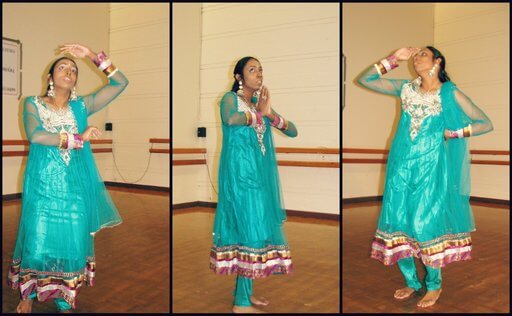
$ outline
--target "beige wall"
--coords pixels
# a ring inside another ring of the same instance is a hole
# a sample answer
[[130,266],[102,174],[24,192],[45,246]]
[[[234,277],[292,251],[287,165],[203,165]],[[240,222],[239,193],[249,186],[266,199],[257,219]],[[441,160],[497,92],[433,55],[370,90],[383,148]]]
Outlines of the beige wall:
[[[202,14],[202,3],[179,4],[173,3],[173,37],[173,90],[172,99],[173,123],[172,127],[173,131],[172,148],[193,147],[204,147],[197,136],[200,92],[199,82],[201,54]],[[197,188],[199,183],[206,175],[206,169],[204,165],[194,165],[173,167],[172,204],[191,202],[200,200]],[[180,155],[175,159],[198,158],[193,156]]]
[[[52,61],[59,57],[55,52],[59,45],[75,41],[87,45],[93,50],[104,49],[108,51],[109,41],[108,32],[109,10],[109,4],[11,4],[2,4],[3,36],[22,41],[22,64],[23,68],[22,83],[22,97],[42,94],[46,86],[46,75]],[[26,139],[23,126],[22,115],[22,101],[15,97],[2,95],[2,127],[3,139]],[[2,157],[3,178],[2,194],[21,193],[23,176],[26,164],[26,157]],[[81,95],[93,92],[106,82],[100,73],[96,71],[89,61],[77,60],[79,75],[77,86],[77,94]],[[96,157],[102,176],[109,176],[104,171],[104,167],[109,165],[112,159],[110,155],[101,154]],[[106,119],[106,111],[101,111],[91,117],[90,124],[100,127]],[[23,150],[23,146],[18,147],[9,146],[8,150]],[[116,100],[109,107],[116,106]],[[58,12],[68,12],[71,14],[62,14]]]
[[[115,142],[114,148],[115,160],[118,170],[112,167],[104,171],[113,175],[112,180],[116,182],[124,182],[165,187],[169,187],[170,183],[169,154],[149,154],[149,138],[169,138],[170,111],[169,96],[170,89],[169,52],[169,31],[170,27],[169,18],[169,3],[143,3],[118,3],[110,5],[110,26],[109,30],[110,50],[113,62],[123,65],[123,70],[131,83],[117,101],[123,105],[107,107],[108,120],[113,123],[112,137]],[[167,144],[152,147],[155,148],[170,148]]]
[[[400,113],[400,104],[398,98],[375,93],[356,85],[355,79],[366,68],[399,48],[407,46],[424,46],[432,44],[440,49],[447,58],[447,70],[454,82],[478,105],[486,112],[492,121],[495,129],[492,133],[471,139],[471,149],[485,149],[508,150],[509,136],[509,89],[509,61],[508,5],[498,4],[445,4],[423,3],[415,4],[343,4],[343,51],[347,57],[346,106],[343,112],[343,147],[388,149],[395,133]],[[382,195],[386,165],[370,164],[343,164],[343,198]],[[472,195],[492,198],[509,199],[508,166],[472,165]],[[386,76],[390,78],[413,78],[413,69],[402,66]],[[347,155],[343,158],[358,157],[378,158],[378,155]],[[485,159],[490,157],[479,156],[475,159]]]
[[[470,139],[470,149],[509,150],[510,134],[510,86],[509,75],[510,65],[509,60],[510,50],[509,15],[510,5],[496,3],[448,4],[435,4],[435,17],[434,40],[435,44],[449,59],[449,73],[452,79],[464,93],[468,95],[488,116],[493,123],[494,129],[491,133]],[[499,166],[471,164],[472,186],[471,196],[495,198],[509,200],[509,166]],[[477,155],[472,159],[486,159],[495,160],[509,157],[503,157]]]
[[[195,109],[195,95],[189,97],[194,103],[188,105],[188,111],[182,111],[182,104],[173,103],[173,112],[182,116],[175,116],[175,120],[187,120],[187,116],[196,116],[192,131],[198,126],[207,127],[207,138],[188,142],[194,146],[207,148],[210,173],[214,186],[218,188],[217,180],[218,166],[222,138],[219,105],[220,98],[229,90],[233,82],[232,73],[236,60],[249,55],[259,58],[264,69],[265,83],[269,88],[276,111],[296,124],[299,131],[298,138],[288,138],[274,131],[276,147],[322,147],[339,148],[339,4],[260,4],[238,3],[234,4],[202,4],[202,44],[201,48],[199,109]],[[289,209],[328,213],[339,213],[339,169],[286,167],[279,167],[285,206]],[[196,191],[198,201],[217,201],[217,194],[212,190],[206,167],[173,167],[173,186],[185,187]],[[290,155],[278,155],[278,159],[340,161],[338,156]],[[195,68],[191,68],[189,72],[181,74],[180,78],[190,80],[190,85],[195,86]],[[174,146],[188,135],[173,127]],[[196,52],[189,52],[191,57],[183,59],[180,63],[190,63]],[[188,30],[194,44],[197,32]],[[187,200],[173,196],[173,203]],[[189,21],[183,23],[183,28],[194,22]],[[179,6],[191,5],[173,5],[175,9]],[[258,21],[257,25],[248,21]]]
[[[117,164],[128,182],[142,176],[148,161],[148,137],[159,137],[168,138],[169,122],[168,85],[168,32],[168,4],[117,4],[113,5],[89,3],[85,4],[3,4],[3,36],[21,41],[23,45],[23,97],[43,93],[45,75],[51,62],[58,57],[54,50],[63,43],[76,42],[84,44],[96,52],[103,50],[111,56],[112,60],[128,77],[130,84],[123,94],[106,108],[90,117],[89,124],[97,126],[104,131],[103,137],[114,139]],[[2,96],[2,123],[3,139],[25,139],[21,113],[21,101],[9,96]],[[22,178],[27,157],[4,157],[3,162],[3,194],[21,193]],[[108,81],[89,60],[76,60],[80,71],[76,92],[80,95],[94,92]],[[157,157],[153,155],[147,175],[138,183],[162,186],[169,186],[169,157]],[[122,181],[113,171],[113,156],[109,154],[94,154],[104,181]],[[114,132],[104,132],[105,122],[114,122]],[[9,150],[24,149],[10,146]]]

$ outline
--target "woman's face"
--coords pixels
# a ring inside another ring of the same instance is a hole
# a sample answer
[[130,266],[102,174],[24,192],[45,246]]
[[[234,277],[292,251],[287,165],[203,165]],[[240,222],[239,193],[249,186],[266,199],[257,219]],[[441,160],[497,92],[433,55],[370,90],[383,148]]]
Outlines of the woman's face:
[[262,86],[263,78],[263,70],[260,64],[257,60],[250,59],[245,66],[243,70],[244,78],[243,85],[249,88],[254,90],[258,90]]
[[438,59],[434,61],[433,58],[433,52],[431,51],[427,48],[422,48],[413,58],[413,64],[415,71],[419,74],[426,71],[429,71],[433,68],[435,63],[437,63],[439,68],[440,59]]
[[62,89],[71,90],[75,86],[77,79],[77,69],[75,65],[72,61],[67,59],[63,59],[56,64],[53,71],[53,80],[54,86]]

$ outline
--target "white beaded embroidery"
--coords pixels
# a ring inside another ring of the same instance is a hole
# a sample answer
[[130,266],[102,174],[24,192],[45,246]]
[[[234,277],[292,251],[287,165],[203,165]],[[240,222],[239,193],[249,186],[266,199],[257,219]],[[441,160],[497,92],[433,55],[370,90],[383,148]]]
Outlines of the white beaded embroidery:
[[[262,120],[262,124],[258,124],[253,128],[256,132],[261,151],[262,151],[263,155],[265,155],[265,151],[266,151],[265,147],[263,143],[263,137],[266,130],[265,120]],[[238,100],[238,111],[241,112],[249,111],[255,113],[256,113],[256,109],[251,107],[239,96],[237,96]]]
[[403,110],[407,112],[411,117],[411,122],[409,130],[411,139],[415,139],[421,127],[423,120],[430,116],[435,116],[440,114],[442,110],[441,103],[441,99],[439,94],[439,90],[432,92],[422,93],[420,87],[421,82],[417,79],[403,85],[401,95]]
[[[69,106],[65,109],[60,110],[56,111],[50,109],[46,107],[41,103],[45,102],[39,97],[35,97],[34,100],[38,110],[41,121],[45,130],[51,133],[56,133],[67,132],[71,134],[77,134],[78,132],[76,121],[72,112]],[[66,165],[70,165],[69,164],[71,157],[71,150],[67,149],[59,149],[59,152]]]

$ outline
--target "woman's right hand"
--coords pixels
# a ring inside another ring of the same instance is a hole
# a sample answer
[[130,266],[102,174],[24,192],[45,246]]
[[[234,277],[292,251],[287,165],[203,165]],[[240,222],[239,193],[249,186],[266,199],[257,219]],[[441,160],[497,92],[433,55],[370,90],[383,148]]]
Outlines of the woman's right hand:
[[409,59],[414,55],[420,51],[420,48],[409,47],[405,47],[398,50],[393,54],[397,59],[399,61],[405,61]]
[[101,134],[101,133],[98,128],[97,128],[93,126],[88,126],[85,131],[81,135],[84,142],[89,141],[93,137],[97,139]]

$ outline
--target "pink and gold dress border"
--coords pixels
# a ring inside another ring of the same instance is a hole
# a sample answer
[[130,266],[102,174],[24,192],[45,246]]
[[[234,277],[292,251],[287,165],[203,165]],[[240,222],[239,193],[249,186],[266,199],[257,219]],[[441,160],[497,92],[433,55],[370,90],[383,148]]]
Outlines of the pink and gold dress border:
[[471,253],[472,245],[470,233],[451,234],[447,234],[435,239],[425,242],[419,242],[402,232],[398,232],[390,234],[377,230],[372,243],[371,258],[381,261],[385,265],[392,265],[401,259],[413,256],[422,260],[424,264],[434,268],[441,268],[452,262],[468,260],[471,259]]
[[236,273],[241,276],[252,279],[266,277],[272,274],[288,274],[292,272],[293,266],[290,251],[288,246],[279,245],[273,245],[263,248],[251,248],[243,246],[233,245],[234,246],[216,247],[212,247],[210,255],[210,268],[217,274],[228,275]]
[[83,284],[90,286],[94,286],[95,264],[94,258],[88,256],[86,265],[82,271],[72,272],[39,271],[31,269],[20,269],[21,260],[13,260],[9,268],[8,279],[8,286],[12,289],[20,289],[22,300],[26,300],[32,292],[36,292],[38,301],[44,302],[49,299],[62,298],[74,308],[76,308],[76,298]]

